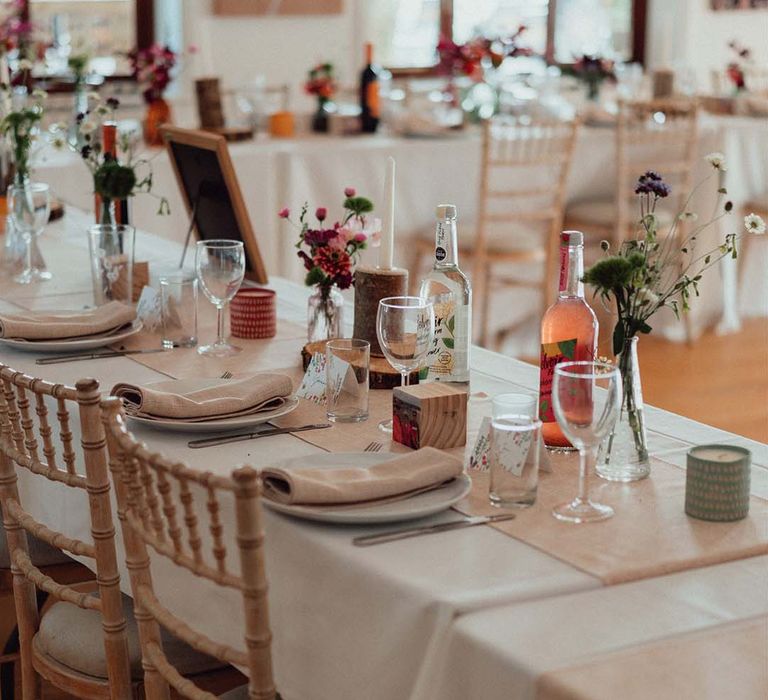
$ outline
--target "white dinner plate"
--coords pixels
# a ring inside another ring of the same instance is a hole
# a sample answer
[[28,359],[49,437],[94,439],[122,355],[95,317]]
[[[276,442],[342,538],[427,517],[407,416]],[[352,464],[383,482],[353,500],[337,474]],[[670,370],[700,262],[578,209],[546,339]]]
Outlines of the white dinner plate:
[[122,330],[107,334],[101,334],[93,336],[68,339],[44,340],[35,340],[31,341],[17,338],[0,338],[0,344],[20,351],[31,352],[62,353],[84,351],[108,346],[128,338],[140,332],[144,326],[138,318],[129,326]]
[[[317,507],[313,506],[282,504],[263,497],[263,503],[270,508],[279,512],[300,518],[316,521],[341,524],[382,524],[426,517],[446,510],[466,496],[471,490],[471,481],[467,474],[463,474],[442,487],[398,501],[365,506],[341,506],[337,508],[330,506]],[[302,457],[279,464],[281,468],[290,469],[292,465],[298,466],[307,466],[311,458],[311,467],[330,468],[350,466],[357,467],[369,467],[403,456],[399,454],[361,453],[330,453],[310,457]]]
[[202,422],[188,422],[172,419],[139,417],[127,414],[128,419],[138,424],[160,430],[188,433],[209,433],[242,430],[267,422],[292,412],[298,405],[298,399],[291,397],[286,399],[286,403],[276,409],[246,416],[241,416],[222,419],[215,419]]

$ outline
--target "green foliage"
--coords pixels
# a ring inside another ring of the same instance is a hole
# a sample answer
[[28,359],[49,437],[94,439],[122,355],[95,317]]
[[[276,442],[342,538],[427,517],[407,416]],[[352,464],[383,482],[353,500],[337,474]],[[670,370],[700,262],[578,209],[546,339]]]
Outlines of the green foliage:
[[360,216],[363,214],[372,212],[374,208],[373,202],[367,198],[360,196],[350,197],[346,198],[343,204],[344,208],[352,212],[356,216]]
[[313,286],[322,282],[325,280],[326,276],[325,274],[319,267],[315,266],[306,273],[305,280],[305,286]]
[[94,173],[94,187],[96,192],[104,198],[115,200],[125,199],[134,195],[134,189],[137,184],[137,178],[133,168],[119,163],[115,160],[106,160]]

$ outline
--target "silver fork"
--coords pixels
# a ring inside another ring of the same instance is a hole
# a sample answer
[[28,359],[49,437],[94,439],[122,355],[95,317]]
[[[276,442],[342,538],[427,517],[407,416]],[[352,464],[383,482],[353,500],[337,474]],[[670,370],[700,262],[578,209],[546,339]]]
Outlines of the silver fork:
[[221,376],[220,378],[223,379],[229,379],[233,377],[233,374],[229,371],[225,371]]
[[375,441],[371,442],[365,447],[364,452],[379,452],[383,448],[383,444]]

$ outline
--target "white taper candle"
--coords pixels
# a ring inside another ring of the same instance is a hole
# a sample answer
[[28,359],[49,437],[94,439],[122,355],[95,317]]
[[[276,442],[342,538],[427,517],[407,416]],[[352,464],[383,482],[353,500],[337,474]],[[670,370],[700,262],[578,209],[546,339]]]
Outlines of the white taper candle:
[[385,206],[383,212],[383,220],[382,236],[380,252],[380,268],[389,270],[393,268],[394,234],[395,200],[395,160],[390,156],[388,158],[385,182]]

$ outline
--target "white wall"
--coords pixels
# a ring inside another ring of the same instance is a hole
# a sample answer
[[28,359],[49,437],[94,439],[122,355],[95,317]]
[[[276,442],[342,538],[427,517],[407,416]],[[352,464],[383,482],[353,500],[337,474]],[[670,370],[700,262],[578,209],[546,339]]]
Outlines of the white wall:
[[725,11],[711,11],[710,0],[650,0],[648,24],[648,41],[646,56],[649,67],[688,68],[694,69],[699,88],[703,90],[710,89],[709,78],[711,69],[723,69],[734,55],[727,45],[732,39],[751,49],[755,62],[768,66],[768,9]]
[[304,95],[301,87],[308,69],[318,62],[327,60],[335,64],[339,78],[344,84],[353,82],[362,63],[362,43],[357,41],[355,0],[344,0],[341,14],[296,17],[288,16],[223,17],[213,15],[210,0],[183,0],[183,15],[186,44],[196,44],[200,49],[200,55],[195,58],[190,71],[183,78],[189,86],[192,78],[202,75],[219,75],[225,87],[235,87],[247,84],[260,74],[266,76],[269,85],[290,84],[295,109],[308,110],[312,102]]

